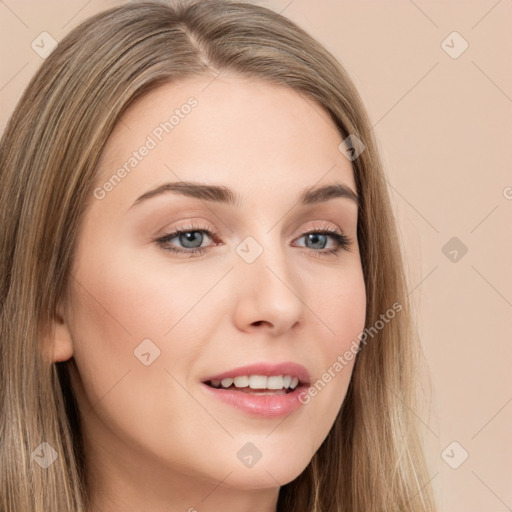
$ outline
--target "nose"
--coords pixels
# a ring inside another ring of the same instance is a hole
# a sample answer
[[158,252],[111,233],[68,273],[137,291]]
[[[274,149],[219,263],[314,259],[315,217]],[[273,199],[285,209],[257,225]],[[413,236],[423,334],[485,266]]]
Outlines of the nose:
[[296,329],[303,324],[305,309],[305,297],[301,297],[302,293],[299,276],[294,272],[281,249],[272,251],[265,248],[260,256],[252,264],[240,260],[237,265],[235,278],[237,283],[236,300],[234,315],[234,321],[238,329],[247,332],[254,332],[258,330],[267,330],[269,335],[278,336],[294,328]]

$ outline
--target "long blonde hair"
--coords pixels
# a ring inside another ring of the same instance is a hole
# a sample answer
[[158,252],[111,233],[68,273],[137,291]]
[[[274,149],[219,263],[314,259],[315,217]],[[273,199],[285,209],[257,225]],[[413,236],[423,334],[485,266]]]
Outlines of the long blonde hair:
[[[133,100],[164,83],[229,71],[288,86],[325,109],[344,138],[355,135],[366,148],[352,163],[360,203],[358,233],[367,297],[366,327],[371,328],[394,303],[401,304],[401,312],[366,343],[357,356],[347,395],[330,433],[302,474],[280,489],[277,511],[303,512],[433,512],[435,508],[415,416],[411,415],[418,403],[415,381],[421,351],[408,298],[400,245],[376,143],[362,101],[344,68],[322,45],[288,19],[262,6],[226,0],[191,1],[183,2],[138,2],[110,9],[88,19],[66,36],[31,80],[8,123],[0,143],[0,366],[1,418],[0,511],[5,512],[84,512],[89,509],[80,421],[69,380],[69,362],[51,363],[41,350],[58,303],[68,291],[70,269],[79,223],[90,198],[98,159],[113,128]],[[42,442],[48,442],[59,456],[46,470],[31,459],[31,454]]]

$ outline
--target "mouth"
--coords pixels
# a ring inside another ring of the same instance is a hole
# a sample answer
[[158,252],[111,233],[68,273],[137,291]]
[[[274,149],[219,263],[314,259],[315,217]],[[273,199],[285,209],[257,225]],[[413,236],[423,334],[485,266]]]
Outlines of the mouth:
[[281,395],[288,394],[294,391],[297,387],[301,387],[303,384],[296,375],[275,375],[271,376],[259,375],[243,375],[235,377],[228,377],[221,379],[212,379],[204,382],[205,384],[215,389],[237,391],[257,395]]
[[299,398],[300,394],[308,387],[311,380],[308,372],[304,366],[292,362],[276,364],[260,363],[229,370],[223,373],[207,377],[202,382],[207,395],[247,414],[267,418],[283,417],[297,410],[303,405]]

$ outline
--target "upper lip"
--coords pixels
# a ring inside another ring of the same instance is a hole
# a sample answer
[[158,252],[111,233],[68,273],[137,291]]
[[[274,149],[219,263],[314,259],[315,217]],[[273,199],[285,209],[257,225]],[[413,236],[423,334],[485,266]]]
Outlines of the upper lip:
[[203,382],[207,382],[213,380],[221,380],[225,378],[243,376],[260,375],[269,377],[272,376],[289,375],[293,377],[297,377],[301,385],[309,385],[310,381],[310,374],[304,366],[293,362],[273,363],[268,363],[262,362],[239,367],[216,374],[203,379]]

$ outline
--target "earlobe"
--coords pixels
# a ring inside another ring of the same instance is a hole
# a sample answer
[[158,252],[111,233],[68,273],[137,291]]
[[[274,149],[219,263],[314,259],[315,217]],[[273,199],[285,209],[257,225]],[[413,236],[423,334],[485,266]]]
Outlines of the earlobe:
[[71,333],[65,317],[61,309],[59,307],[58,309],[51,326],[51,331],[50,339],[47,340],[46,349],[49,353],[49,357],[52,362],[61,362],[70,359],[73,355],[73,345]]

